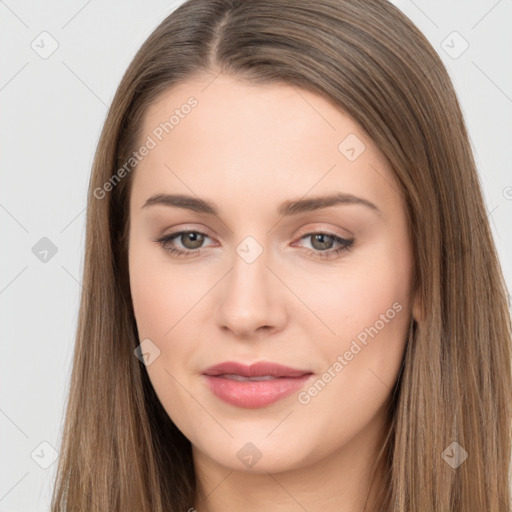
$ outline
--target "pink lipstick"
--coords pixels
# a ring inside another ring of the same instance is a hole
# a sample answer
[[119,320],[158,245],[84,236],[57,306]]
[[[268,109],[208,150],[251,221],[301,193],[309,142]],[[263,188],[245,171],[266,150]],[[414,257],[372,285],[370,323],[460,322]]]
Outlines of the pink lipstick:
[[249,366],[235,362],[224,362],[211,367],[203,372],[210,390],[216,396],[222,400],[234,406],[253,409],[263,407],[281,399],[300,389],[313,374],[311,371],[292,368],[278,364],[263,361]]

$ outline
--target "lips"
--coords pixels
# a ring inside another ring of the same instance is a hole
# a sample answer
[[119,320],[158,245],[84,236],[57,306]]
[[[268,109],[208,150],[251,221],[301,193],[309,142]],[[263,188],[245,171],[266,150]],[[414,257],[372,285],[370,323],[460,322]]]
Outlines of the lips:
[[223,375],[237,375],[243,377],[299,377],[312,372],[305,370],[296,369],[278,364],[269,362],[261,362],[255,363],[249,366],[235,362],[224,362],[207,369],[204,373],[206,375],[216,376]]
[[302,387],[307,380],[312,376],[312,372],[308,370],[297,369],[270,362],[259,362],[249,366],[235,362],[224,362],[211,367],[204,371],[203,374],[210,390],[216,397],[232,405],[247,408],[257,408],[266,406],[289,395]]

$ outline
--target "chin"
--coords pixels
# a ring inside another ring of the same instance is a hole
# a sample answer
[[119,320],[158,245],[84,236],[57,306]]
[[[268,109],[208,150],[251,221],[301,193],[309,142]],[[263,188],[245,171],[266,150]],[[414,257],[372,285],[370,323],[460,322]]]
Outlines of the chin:
[[296,469],[306,466],[312,462],[313,454],[308,455],[304,450],[304,444],[301,439],[297,439],[295,443],[291,442],[289,446],[283,446],[283,439],[278,437],[272,440],[264,438],[266,434],[261,435],[262,440],[250,440],[250,437],[237,437],[230,439],[228,443],[215,443],[211,438],[207,440],[207,450],[203,450],[194,445],[194,451],[200,449],[202,457],[206,456],[222,466],[234,471],[255,474],[278,473]]

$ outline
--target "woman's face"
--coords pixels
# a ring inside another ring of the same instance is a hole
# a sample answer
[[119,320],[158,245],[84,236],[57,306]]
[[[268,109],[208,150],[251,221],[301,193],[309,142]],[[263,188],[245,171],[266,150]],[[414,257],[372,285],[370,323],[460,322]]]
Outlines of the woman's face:
[[[405,209],[392,170],[384,157],[356,122],[318,95],[286,85],[248,85],[222,76],[188,81],[166,93],[146,112],[130,202],[129,267],[133,306],[148,375],[167,414],[193,445],[195,460],[240,471],[275,472],[299,468],[338,456],[354,467],[373,456],[384,426],[385,405],[398,376],[412,313],[417,319],[420,311],[410,295],[413,260],[407,233]],[[239,366],[210,369],[224,362],[236,362]],[[271,364],[288,366],[286,371]]]

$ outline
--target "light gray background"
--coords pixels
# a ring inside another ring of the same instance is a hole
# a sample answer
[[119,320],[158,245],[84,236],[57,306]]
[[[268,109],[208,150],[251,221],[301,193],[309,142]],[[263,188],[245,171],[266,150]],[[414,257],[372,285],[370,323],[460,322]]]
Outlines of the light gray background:
[[[50,464],[59,446],[75,334],[83,259],[86,193],[91,165],[99,134],[117,85],[136,51],[159,22],[183,2],[78,0],[69,2],[0,0],[0,37],[1,45],[0,106],[1,173],[0,204],[1,247],[0,282],[0,381],[0,512],[48,511],[56,463]],[[512,0],[426,1],[394,0],[423,32],[443,59],[454,82],[463,109],[477,161],[493,232],[509,288],[512,281],[512,86]],[[58,252],[43,263],[31,250],[42,237],[50,238]],[[54,44],[59,46],[50,56],[45,55]]]

